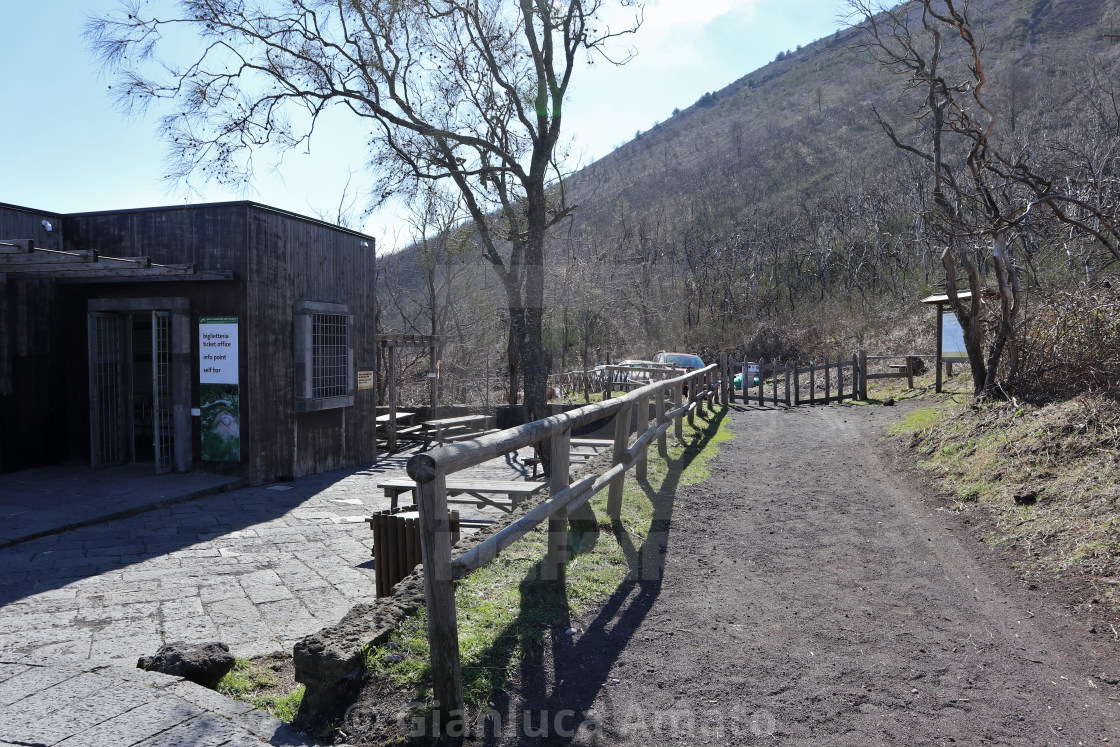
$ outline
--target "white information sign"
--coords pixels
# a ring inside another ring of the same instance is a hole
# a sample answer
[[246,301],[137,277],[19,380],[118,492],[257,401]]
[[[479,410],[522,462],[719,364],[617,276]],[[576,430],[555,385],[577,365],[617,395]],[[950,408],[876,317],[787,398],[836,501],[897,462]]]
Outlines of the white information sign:
[[239,384],[238,355],[238,326],[236,318],[220,317],[218,318],[201,318],[199,326],[200,383]]
[[942,356],[943,360],[957,359],[966,360],[968,355],[965,345],[963,330],[955,314],[951,311],[942,313]]
[[201,456],[204,461],[240,462],[240,407],[238,353],[238,317],[202,317],[199,322],[199,399],[202,431]]

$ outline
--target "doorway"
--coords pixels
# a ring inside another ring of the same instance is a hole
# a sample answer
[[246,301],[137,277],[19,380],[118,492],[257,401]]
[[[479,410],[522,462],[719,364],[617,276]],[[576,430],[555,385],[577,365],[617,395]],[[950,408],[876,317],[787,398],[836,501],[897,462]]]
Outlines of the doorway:
[[[138,308],[137,300],[117,302],[127,308],[113,309],[111,299],[91,301],[88,316],[91,466],[95,469],[133,462],[152,462],[156,474],[189,470],[189,423],[182,415],[188,408],[189,385],[184,387],[186,374],[176,366],[173,353],[183,345],[182,332],[176,334],[175,327],[185,328],[185,313],[177,314],[170,309]],[[173,324],[176,316],[183,316],[182,324]]]

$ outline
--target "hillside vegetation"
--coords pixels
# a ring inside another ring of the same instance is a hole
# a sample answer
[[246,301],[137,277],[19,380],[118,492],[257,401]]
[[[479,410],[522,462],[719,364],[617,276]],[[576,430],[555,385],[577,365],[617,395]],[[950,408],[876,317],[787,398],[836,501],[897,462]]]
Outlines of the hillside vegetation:
[[[867,347],[882,353],[912,352],[891,347],[909,320],[928,317],[916,300],[944,286],[941,235],[930,226],[932,176],[923,162],[893,145],[872,114],[873,105],[904,140],[921,141],[928,121],[914,119],[923,94],[875,63],[859,47],[866,34],[854,27],[795,50],[719,91],[697,92],[697,102],[566,180],[565,197],[578,207],[570,223],[552,237],[545,340],[553,371],[570,370],[625,357],[646,357],[658,349],[687,349],[705,354],[732,348],[753,357],[806,357]],[[1089,191],[1116,216],[1120,116],[1120,1],[977,0],[970,5],[988,79],[986,98],[995,115],[993,146],[1017,157],[1027,154],[1034,168],[1045,177]],[[385,262],[387,296],[381,324],[386,328],[450,334],[452,341],[441,351],[452,399],[471,399],[503,373],[506,341],[499,301],[491,298],[490,269],[478,262],[461,230],[435,232],[437,239]],[[1082,284],[1099,289],[1116,273],[1116,258],[1084,235],[1044,218],[1040,209],[1018,224],[1010,241],[1021,275],[1025,308]],[[985,281],[993,285],[990,244],[973,239],[967,248]],[[968,59],[947,44],[947,76],[964,76]],[[960,164],[966,154],[959,149],[946,154]]]

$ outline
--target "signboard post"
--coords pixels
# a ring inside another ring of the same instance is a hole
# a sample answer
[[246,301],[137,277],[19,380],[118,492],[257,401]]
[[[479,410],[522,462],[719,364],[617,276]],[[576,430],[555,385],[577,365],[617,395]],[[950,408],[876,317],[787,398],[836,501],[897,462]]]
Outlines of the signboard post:
[[[964,332],[954,312],[946,307],[951,304],[947,294],[932,296],[922,299],[921,303],[935,307],[937,312],[936,337],[936,393],[942,393],[942,365],[957,362],[969,362],[968,353],[965,345]],[[972,299],[972,291],[958,291],[957,296],[962,303]]]
[[238,317],[202,317],[199,321],[199,369],[201,425],[201,459],[210,461],[240,462],[240,447],[239,374],[238,347]]

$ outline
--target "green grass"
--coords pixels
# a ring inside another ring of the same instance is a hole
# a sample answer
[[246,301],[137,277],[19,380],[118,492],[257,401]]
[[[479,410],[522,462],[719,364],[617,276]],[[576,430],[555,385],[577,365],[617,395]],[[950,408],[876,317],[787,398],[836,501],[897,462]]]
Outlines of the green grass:
[[260,663],[241,658],[236,658],[234,668],[223,677],[216,687],[217,691],[226,696],[252,704],[256,708],[266,711],[285,723],[289,723],[294,719],[305,690],[304,685],[285,686],[277,674],[277,663]]
[[917,409],[909,413],[900,421],[891,425],[888,431],[894,435],[900,435],[906,433],[914,433],[924,431],[939,423],[944,416],[943,408],[934,406]]
[[[658,457],[656,447],[650,449],[647,480],[640,482],[628,471],[620,522],[612,522],[606,514],[606,489],[589,502],[596,518],[595,530],[570,535],[575,557],[568,564],[565,588],[541,579],[541,566],[546,550],[546,523],[531,532],[497,558],[462,581],[455,591],[465,702],[477,706],[507,686],[511,672],[524,660],[541,654],[553,629],[569,627],[574,619],[602,604],[625,583],[641,574],[640,551],[652,531],[667,531],[675,495],[678,488],[704,481],[709,475],[707,464],[718,451],[719,444],[733,437],[725,424],[723,407],[705,418],[698,418],[695,430],[685,423],[685,444],[675,445],[670,431],[668,459]],[[420,702],[428,702],[430,677],[426,619],[423,611],[402,623],[387,644],[365,651],[366,668],[386,675],[398,687],[412,689]]]
[[983,524],[987,543],[1005,548],[1024,572],[1075,573],[1087,578],[1092,584],[1113,585],[1120,577],[1120,401],[1095,395],[1085,395],[1039,407],[1015,402],[962,400],[946,395],[911,413],[890,429],[893,435],[907,440],[918,456],[918,466],[934,474],[938,487],[954,499],[953,511],[973,514]]

